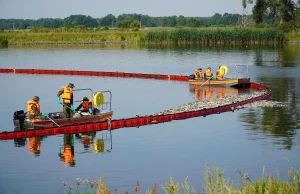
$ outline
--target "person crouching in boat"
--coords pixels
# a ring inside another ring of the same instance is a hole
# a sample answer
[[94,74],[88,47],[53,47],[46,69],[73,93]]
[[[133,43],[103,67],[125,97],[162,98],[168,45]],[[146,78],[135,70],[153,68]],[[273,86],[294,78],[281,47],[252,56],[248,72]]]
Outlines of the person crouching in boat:
[[[82,101],[79,105],[75,110],[75,111],[79,111],[80,110],[82,112],[89,112],[92,116],[93,114],[92,99],[90,99],[87,97],[83,97]],[[82,109],[82,110],[79,109],[83,108]]]
[[38,96],[34,96],[32,100],[30,100],[27,102],[28,106],[27,107],[28,115],[29,119],[40,119],[45,120],[45,116],[46,117],[49,115],[45,113],[41,113],[40,110],[39,98],[40,99]]
[[202,68],[198,68],[197,70],[196,68],[194,75],[196,80],[200,79],[204,79],[203,78]]
[[219,68],[217,72],[216,71],[216,76],[218,80],[223,80],[224,78],[224,73],[221,69],[221,66],[219,66]]
[[[68,119],[72,117],[73,113],[75,111],[73,103],[73,88],[75,87],[73,83],[69,83],[68,86],[62,86],[62,89],[58,92],[57,96],[57,100],[58,104],[62,104],[63,106],[63,118],[68,118]],[[61,102],[60,97],[61,96],[62,96],[62,101],[64,102]]]
[[204,74],[204,78],[207,79],[212,79],[213,75],[213,73],[210,67],[207,67],[209,68],[205,70]]

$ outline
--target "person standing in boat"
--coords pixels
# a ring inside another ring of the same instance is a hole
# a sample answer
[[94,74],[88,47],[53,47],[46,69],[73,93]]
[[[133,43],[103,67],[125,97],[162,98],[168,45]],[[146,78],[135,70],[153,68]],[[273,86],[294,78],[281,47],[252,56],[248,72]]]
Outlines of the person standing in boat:
[[196,80],[199,79],[203,79],[203,77],[202,68],[198,68],[197,70],[196,68],[194,75]]
[[204,78],[207,79],[212,79],[213,75],[213,73],[210,67],[209,67],[205,70],[204,74]]
[[82,108],[81,112],[89,112],[92,116],[93,114],[92,99],[90,99],[87,97],[83,97],[83,99],[81,103],[79,105],[75,110],[76,111],[78,111]]
[[34,96],[32,100],[30,100],[27,102],[28,106],[27,107],[28,115],[29,119],[40,119],[44,120],[46,116],[47,116],[49,115],[45,113],[41,113],[40,110],[39,98],[40,99],[38,96]]
[[[73,83],[70,83],[66,86],[62,86],[62,89],[58,92],[57,96],[57,100],[58,104],[62,104],[63,106],[63,118],[68,118],[68,119],[72,117],[73,113],[75,111],[73,103],[73,88],[75,87]],[[62,103],[60,97],[60,96],[62,96]]]

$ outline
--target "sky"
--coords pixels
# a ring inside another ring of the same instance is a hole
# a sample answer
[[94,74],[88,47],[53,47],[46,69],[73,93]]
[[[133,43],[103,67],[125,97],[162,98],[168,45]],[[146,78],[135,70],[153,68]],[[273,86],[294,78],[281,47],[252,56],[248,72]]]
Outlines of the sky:
[[[242,6],[241,4],[242,0],[104,0],[30,0],[0,0],[0,19],[9,19],[13,18],[18,19],[28,19],[51,18],[65,18],[71,15],[75,15],[80,14],[93,17],[94,18],[100,18],[105,16],[108,14],[112,14],[116,17],[121,14],[129,14],[134,13],[152,16],[152,17],[165,16],[182,15],[186,17],[207,17],[212,16],[216,13],[224,14],[225,13],[242,13]],[[250,15],[251,10],[249,5],[248,12]]]

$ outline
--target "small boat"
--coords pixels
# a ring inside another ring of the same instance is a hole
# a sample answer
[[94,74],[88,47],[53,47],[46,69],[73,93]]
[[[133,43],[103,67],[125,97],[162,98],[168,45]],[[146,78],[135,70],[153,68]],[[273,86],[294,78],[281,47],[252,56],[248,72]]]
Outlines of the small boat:
[[[189,80],[189,84],[201,85],[201,86],[205,85],[220,86],[232,86],[249,84],[250,82],[250,80],[248,70],[248,66],[246,65],[235,65],[236,71],[229,74],[225,73],[226,75],[223,80],[219,80],[214,77],[213,77],[210,79],[193,79],[193,76],[191,75]],[[241,70],[242,68],[242,72]]]
[[[48,116],[44,120],[40,119],[29,119],[27,113],[24,112],[24,110],[15,111],[13,120],[14,126],[14,131],[19,131],[39,129],[43,129],[56,127],[60,127],[76,125],[83,124],[96,123],[112,119],[113,112],[111,109],[112,92],[108,91],[102,91],[94,93],[91,89],[74,89],[73,92],[85,90],[91,90],[93,98],[91,98],[94,110],[95,110],[93,116],[89,113],[85,112],[81,112],[79,111],[74,114],[72,118],[67,119],[63,118],[63,112],[54,112],[48,113]],[[108,100],[104,100],[104,95],[109,95]],[[74,104],[77,102],[81,103],[81,100],[74,100]]]

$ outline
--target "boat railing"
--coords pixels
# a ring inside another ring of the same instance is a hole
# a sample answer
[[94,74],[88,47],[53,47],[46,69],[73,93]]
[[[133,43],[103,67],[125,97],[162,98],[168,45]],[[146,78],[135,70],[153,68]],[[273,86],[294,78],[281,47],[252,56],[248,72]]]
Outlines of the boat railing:
[[249,78],[249,76],[248,65],[234,65],[235,69],[236,70],[232,72],[228,71],[230,72],[226,75],[225,74],[226,78],[235,79],[242,79]]
[[[73,92],[84,91],[90,91],[91,93],[91,94],[87,96],[92,96],[91,101],[92,99],[92,104],[93,108],[95,107],[94,100],[94,95],[95,95],[99,92],[101,92],[103,95],[104,99],[104,103],[99,106],[96,107],[102,109],[100,110],[105,110],[111,112],[112,95],[111,91],[108,90],[104,91],[100,91],[94,92],[92,89],[88,88],[85,88],[81,89],[74,89]],[[74,104],[76,102],[82,102],[82,99],[78,100],[73,100]]]

